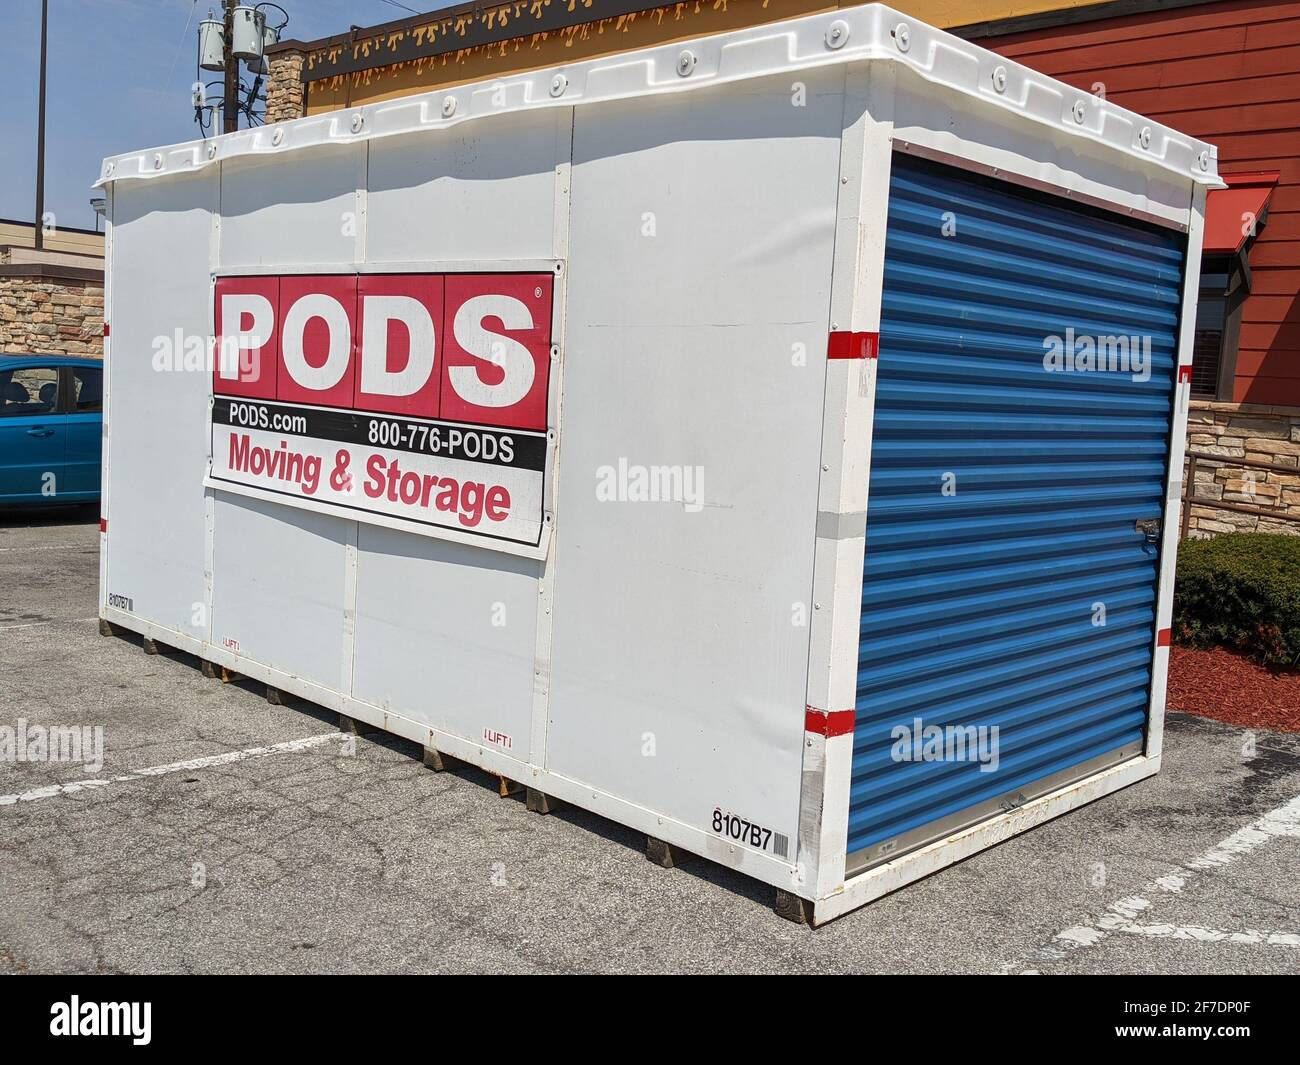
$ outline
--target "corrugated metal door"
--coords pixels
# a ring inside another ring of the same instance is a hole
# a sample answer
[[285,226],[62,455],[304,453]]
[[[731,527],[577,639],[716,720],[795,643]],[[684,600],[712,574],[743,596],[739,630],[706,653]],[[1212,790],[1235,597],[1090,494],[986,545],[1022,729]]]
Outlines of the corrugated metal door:
[[927,161],[896,154],[891,184],[862,608],[848,848],[852,873],[1141,752],[1153,657],[1158,552],[1137,523],[1162,518],[1185,241],[1182,235]]

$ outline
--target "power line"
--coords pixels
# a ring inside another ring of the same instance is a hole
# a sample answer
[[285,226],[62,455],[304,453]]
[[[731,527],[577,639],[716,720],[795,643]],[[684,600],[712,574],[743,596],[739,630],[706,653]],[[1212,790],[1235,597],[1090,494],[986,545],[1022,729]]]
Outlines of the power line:
[[165,87],[169,87],[174,74],[175,68],[181,49],[184,45],[195,8],[196,8],[198,0],[192,0],[192,5],[187,17],[186,24],[174,53],[167,79]]

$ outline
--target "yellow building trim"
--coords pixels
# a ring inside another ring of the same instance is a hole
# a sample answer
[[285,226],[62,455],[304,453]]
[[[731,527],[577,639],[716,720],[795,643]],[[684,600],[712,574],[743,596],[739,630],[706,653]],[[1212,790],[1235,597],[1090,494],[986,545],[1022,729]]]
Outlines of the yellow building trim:
[[[104,235],[55,229],[44,236],[44,246],[48,251],[104,257]],[[9,246],[23,248],[34,248],[34,227],[29,223],[0,221],[0,247]]]
[[[529,34],[493,43],[307,82],[306,113],[316,113],[564,64],[855,5],[835,0],[691,0],[652,10],[581,23],[557,31]],[[947,28],[1094,5],[1097,0],[902,0],[891,5],[931,25]],[[359,35],[356,42],[308,52],[303,74],[309,78],[313,64],[350,48],[358,58],[389,47],[410,36],[421,42],[463,34],[471,16],[438,19],[380,35]],[[576,14],[592,0],[518,0],[483,11],[482,18],[488,26],[525,22],[551,3],[566,3]]]

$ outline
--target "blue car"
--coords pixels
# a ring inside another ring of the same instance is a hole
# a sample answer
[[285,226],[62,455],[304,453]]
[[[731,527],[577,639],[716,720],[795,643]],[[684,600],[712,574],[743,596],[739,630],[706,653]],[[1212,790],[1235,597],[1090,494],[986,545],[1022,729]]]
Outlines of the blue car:
[[100,496],[103,364],[99,360],[66,356],[0,355],[0,504],[80,503],[96,500]]

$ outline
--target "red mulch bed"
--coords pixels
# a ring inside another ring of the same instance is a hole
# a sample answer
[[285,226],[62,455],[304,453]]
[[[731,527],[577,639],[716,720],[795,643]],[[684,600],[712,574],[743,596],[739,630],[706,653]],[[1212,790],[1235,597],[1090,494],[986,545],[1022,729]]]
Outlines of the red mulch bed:
[[1201,650],[1176,645],[1171,648],[1167,702],[1168,708],[1211,718],[1243,727],[1288,732],[1300,732],[1300,672],[1272,672],[1244,657],[1222,648]]

